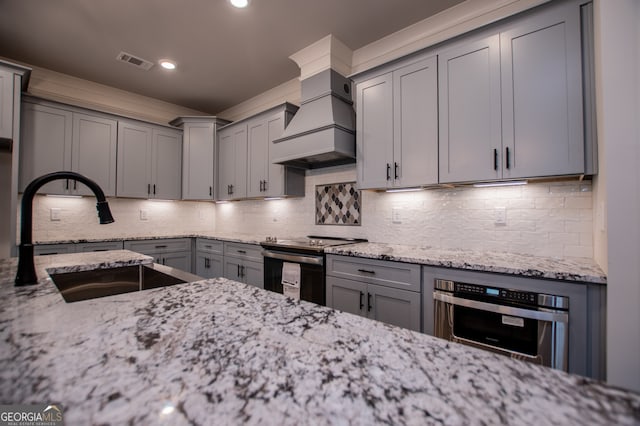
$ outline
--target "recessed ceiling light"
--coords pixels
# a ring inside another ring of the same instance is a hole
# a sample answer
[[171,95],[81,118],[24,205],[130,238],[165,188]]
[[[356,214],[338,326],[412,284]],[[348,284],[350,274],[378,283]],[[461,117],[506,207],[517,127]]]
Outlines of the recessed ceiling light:
[[229,0],[232,5],[237,8],[244,8],[248,6],[249,4],[249,0]]
[[159,61],[160,65],[165,69],[170,70],[172,70],[176,68],[176,63],[172,61],[167,59],[164,59]]

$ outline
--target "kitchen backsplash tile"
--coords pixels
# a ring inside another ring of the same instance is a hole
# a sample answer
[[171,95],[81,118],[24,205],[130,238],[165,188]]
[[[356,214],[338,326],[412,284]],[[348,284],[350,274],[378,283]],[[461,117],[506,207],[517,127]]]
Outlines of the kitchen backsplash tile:
[[[232,229],[244,232],[260,232],[281,237],[314,234],[367,238],[371,241],[434,247],[501,251],[553,257],[593,257],[593,220],[591,182],[568,182],[536,183],[517,187],[461,188],[427,190],[418,192],[392,193],[361,191],[363,209],[361,227],[350,227],[315,224],[315,189],[317,185],[354,181],[356,177],[354,166],[339,166],[333,168],[306,172],[306,198],[269,201],[244,201],[216,206],[216,226],[218,230]],[[506,225],[496,225],[496,211],[503,207],[506,213]],[[392,218],[394,208],[398,217]]]
[[[498,251],[555,257],[593,257],[593,201],[590,182],[538,183],[515,187],[435,189],[417,192],[393,193],[361,191],[362,207],[361,226],[316,225],[315,186],[356,180],[355,168],[351,165],[306,172],[306,197],[271,201],[251,200],[216,205],[209,202],[162,202],[142,200],[109,199],[116,222],[110,225],[98,225],[94,198],[73,199],[37,197],[34,210],[34,239],[40,241],[76,238],[118,238],[218,231],[252,233],[282,237],[315,234],[367,238],[371,241],[434,247]],[[61,208],[61,221],[50,221],[49,208]],[[506,224],[496,225],[496,215],[504,209]],[[140,221],[140,210],[146,210],[148,220]]]

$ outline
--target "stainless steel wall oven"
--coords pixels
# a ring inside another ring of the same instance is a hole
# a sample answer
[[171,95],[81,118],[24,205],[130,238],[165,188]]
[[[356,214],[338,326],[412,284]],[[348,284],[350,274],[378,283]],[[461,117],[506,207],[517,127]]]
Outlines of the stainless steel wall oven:
[[434,336],[439,337],[502,354],[518,359],[568,371],[568,359],[569,301],[567,297],[437,279],[434,286]]

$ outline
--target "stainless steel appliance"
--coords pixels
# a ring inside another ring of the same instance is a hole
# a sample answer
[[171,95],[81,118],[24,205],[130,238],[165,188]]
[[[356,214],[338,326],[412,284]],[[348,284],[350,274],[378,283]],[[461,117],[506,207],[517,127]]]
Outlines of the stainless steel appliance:
[[262,253],[264,258],[264,289],[283,294],[282,275],[284,263],[298,264],[300,268],[300,299],[326,306],[325,259],[325,248],[335,246],[368,241],[364,239],[356,239],[316,236],[308,236],[307,238],[283,240],[275,238],[269,238],[261,244],[264,249]]
[[434,287],[434,332],[435,336],[502,354],[518,359],[568,371],[568,361],[569,299],[565,297],[510,289],[436,279]]

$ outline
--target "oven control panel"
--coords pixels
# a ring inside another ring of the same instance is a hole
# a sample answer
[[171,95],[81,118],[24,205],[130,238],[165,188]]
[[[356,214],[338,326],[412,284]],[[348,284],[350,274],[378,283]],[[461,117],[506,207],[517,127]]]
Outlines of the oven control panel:
[[462,297],[471,297],[475,299],[501,303],[507,302],[560,309],[568,309],[569,301],[567,297],[543,294],[539,293],[474,284],[458,282],[448,280],[436,279],[435,284],[435,289],[454,293],[454,295]]

